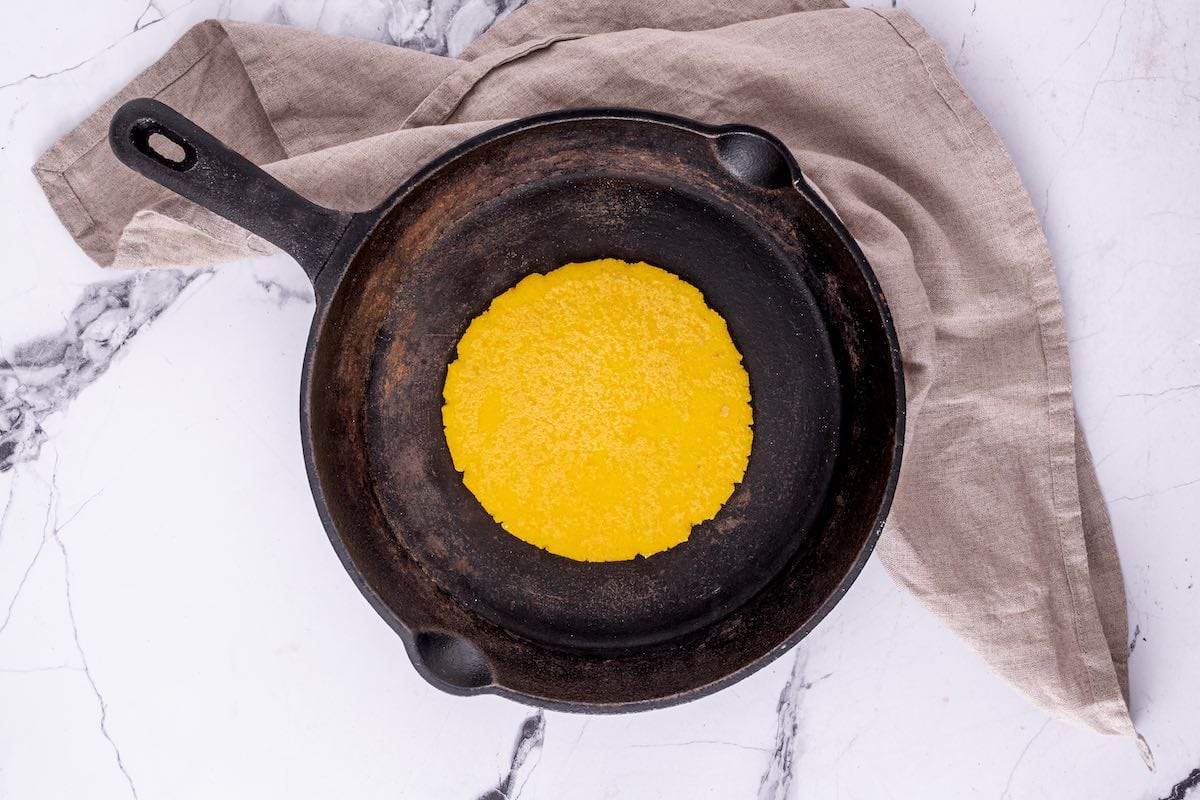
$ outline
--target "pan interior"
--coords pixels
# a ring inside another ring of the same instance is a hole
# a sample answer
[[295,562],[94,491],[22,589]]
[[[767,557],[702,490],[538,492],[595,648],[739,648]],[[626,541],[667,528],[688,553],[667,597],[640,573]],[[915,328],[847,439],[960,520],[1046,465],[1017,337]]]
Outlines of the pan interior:
[[[364,222],[354,255],[334,256],[323,284],[331,298],[315,321],[304,382],[302,417],[315,496],[333,546],[367,599],[404,639],[416,668],[441,688],[460,693],[487,691],[573,710],[629,710],[676,702],[713,690],[764,663],[811,630],[851,584],[877,537],[896,482],[903,420],[898,352],[883,299],[860,252],[813,191],[792,184],[794,169],[778,145],[748,129],[715,129],[641,110],[567,111],[512,123],[452,151]],[[715,520],[699,528],[687,544],[648,559],[599,566],[559,559],[503,533],[477,504],[451,466],[440,424],[440,387],[459,335],[491,299],[527,274],[602,256],[653,262],[693,283],[724,318],[749,372],[757,426],[746,479]]]
[[[837,452],[840,401],[838,376],[828,332],[805,277],[759,226],[739,209],[695,188],[635,175],[581,169],[515,186],[447,221],[419,254],[397,248],[407,267],[393,294],[372,351],[364,421],[373,491],[393,533],[441,589],[469,610],[520,636],[558,647],[621,650],[673,639],[719,620],[763,588],[787,562],[819,517]],[[447,366],[467,325],[499,294],[529,274],[600,257],[648,261],[680,276],[701,290],[710,306],[724,317],[749,375],[755,418],[754,443],[745,477],[715,519],[695,527],[688,542],[651,557],[611,563],[579,563],[542,551],[504,532],[470,493],[452,464],[442,429],[442,392]]]

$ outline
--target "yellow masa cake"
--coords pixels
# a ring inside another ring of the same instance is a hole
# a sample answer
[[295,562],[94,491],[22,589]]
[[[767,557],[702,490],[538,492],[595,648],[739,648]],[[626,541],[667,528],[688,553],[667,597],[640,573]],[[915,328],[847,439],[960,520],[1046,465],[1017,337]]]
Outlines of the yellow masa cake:
[[617,561],[655,554],[686,541],[694,525],[714,517],[744,476],[753,440],[749,379],[722,316],[708,307],[698,288],[650,264],[604,259],[566,265],[544,275],[530,275],[492,301],[490,308],[473,320],[457,346],[457,359],[449,365],[444,390],[443,422],[450,453],[469,490],[506,531],[553,554],[584,561]]

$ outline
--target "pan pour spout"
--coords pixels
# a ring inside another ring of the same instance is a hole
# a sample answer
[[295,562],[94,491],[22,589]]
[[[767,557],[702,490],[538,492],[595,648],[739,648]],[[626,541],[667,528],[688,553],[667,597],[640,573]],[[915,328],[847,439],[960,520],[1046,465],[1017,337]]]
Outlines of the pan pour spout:
[[415,665],[429,677],[460,691],[479,690],[492,684],[491,668],[484,654],[470,642],[457,635],[443,632],[421,632],[415,634],[412,655]]

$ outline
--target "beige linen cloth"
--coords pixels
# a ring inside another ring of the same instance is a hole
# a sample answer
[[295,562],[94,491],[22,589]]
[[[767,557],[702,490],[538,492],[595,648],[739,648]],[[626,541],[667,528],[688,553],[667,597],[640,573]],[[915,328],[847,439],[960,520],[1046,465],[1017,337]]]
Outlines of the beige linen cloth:
[[34,169],[63,224],[99,264],[141,267],[211,263],[271,250],[271,246],[136,175],[114,160],[106,141],[107,122],[120,103],[137,96],[157,97],[191,117],[303,194],[334,209],[365,210],[380,201],[430,157],[504,120],[563,107],[614,105],[659,109],[714,123],[742,122],[764,127],[785,141],[810,179],[827,197],[869,258],[889,299],[903,351],[908,403],[907,443],[900,483],[878,553],[892,576],[959,635],[1000,675],[1049,713],[1107,734],[1136,736],[1128,710],[1127,607],[1109,520],[1074,412],[1063,313],[1046,240],[1003,144],[954,78],[940,49],[912,17],[901,11],[848,10],[835,0],[535,0],[489,31],[458,59],[276,26],[207,22],[194,27],[160,60],[42,157]]

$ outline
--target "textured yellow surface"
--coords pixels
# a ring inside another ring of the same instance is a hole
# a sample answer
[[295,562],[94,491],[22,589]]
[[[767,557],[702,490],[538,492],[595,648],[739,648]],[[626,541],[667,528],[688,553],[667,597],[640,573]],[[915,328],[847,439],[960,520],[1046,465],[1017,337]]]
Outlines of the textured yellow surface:
[[482,506],[511,534],[558,555],[584,561],[616,561],[660,552],[687,540],[693,525],[714,517],[745,473],[752,441],[749,380],[722,317],[708,307],[698,289],[656,266],[605,259],[568,264],[545,275],[531,275],[498,297],[470,325],[458,345],[458,358],[448,367],[443,415],[447,442],[456,467]]

